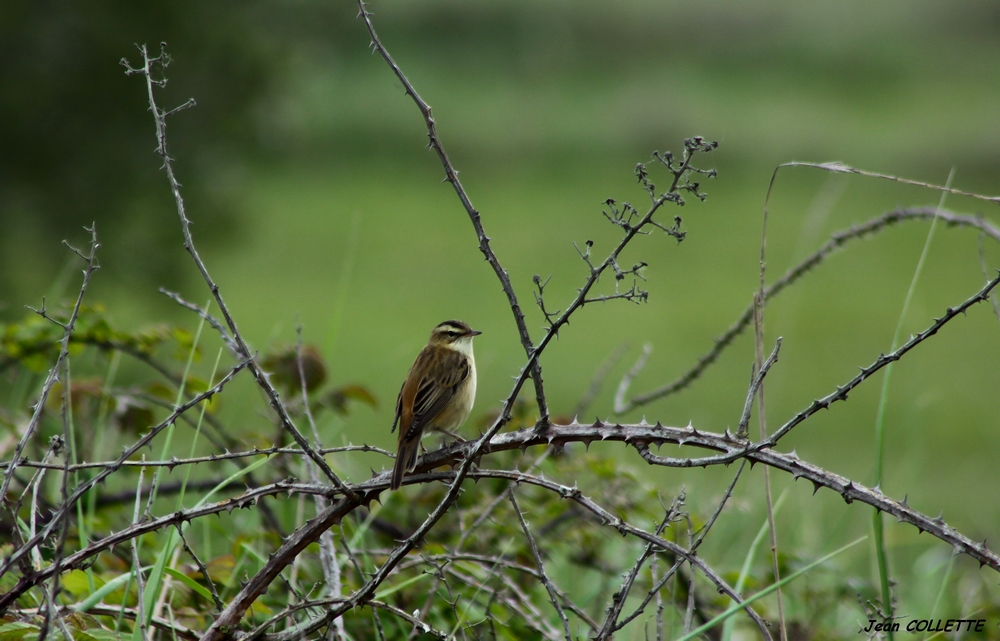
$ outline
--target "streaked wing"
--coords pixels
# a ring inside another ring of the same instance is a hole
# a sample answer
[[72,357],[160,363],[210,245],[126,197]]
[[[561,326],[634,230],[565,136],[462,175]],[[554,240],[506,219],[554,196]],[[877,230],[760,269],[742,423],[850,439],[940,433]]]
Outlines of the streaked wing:
[[402,385],[398,395],[397,400],[394,419],[392,425],[390,432],[391,433],[395,432],[396,429],[401,417],[402,413],[402,403],[403,393],[405,385],[405,380],[403,385]]
[[[455,394],[458,387],[469,375],[469,360],[461,353],[448,349],[424,349],[413,366],[414,370],[423,370],[428,373],[421,380],[412,382],[413,391],[409,389],[411,381],[407,381],[401,396],[403,407],[412,407],[411,417],[406,416],[407,412],[403,411],[403,426],[406,422],[406,418],[410,418],[409,425],[405,432],[408,437],[418,434],[444,409]],[[433,367],[425,367],[424,359],[436,361]],[[413,403],[407,403],[410,394],[412,394]],[[400,439],[404,438],[401,426]]]

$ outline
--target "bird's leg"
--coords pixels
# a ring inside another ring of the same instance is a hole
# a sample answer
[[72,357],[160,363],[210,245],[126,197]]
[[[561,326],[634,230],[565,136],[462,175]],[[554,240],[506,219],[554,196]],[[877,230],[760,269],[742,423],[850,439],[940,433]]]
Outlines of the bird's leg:
[[455,439],[459,443],[463,443],[468,441],[454,432],[441,428],[434,428],[438,431],[442,433]]

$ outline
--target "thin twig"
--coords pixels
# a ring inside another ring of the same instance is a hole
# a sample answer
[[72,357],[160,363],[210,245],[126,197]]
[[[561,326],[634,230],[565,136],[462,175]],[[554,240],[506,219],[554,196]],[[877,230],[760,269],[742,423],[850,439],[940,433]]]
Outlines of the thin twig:
[[[63,504],[67,503],[69,492],[69,473],[67,468],[75,454],[76,449],[71,428],[72,394],[70,359],[66,358],[63,362],[64,371],[60,414],[63,430],[62,437],[67,447],[64,457],[64,467],[60,481],[60,497]],[[45,593],[48,607],[46,611],[45,624],[38,641],[44,641],[47,633],[51,618],[54,616],[66,639],[71,638],[62,618],[57,616],[55,612],[55,605],[60,592],[60,584],[62,565],[65,554],[66,539],[69,531],[69,519],[63,519],[57,539],[54,543],[55,553],[55,558],[52,563],[53,571],[49,588]]]
[[[964,226],[976,228],[995,241],[1000,242],[1000,229],[979,217],[958,214],[933,208],[906,208],[885,213],[863,224],[836,233],[818,250],[787,271],[783,276],[765,289],[764,299],[766,303],[822,263],[838,249],[852,240],[864,238],[898,222],[913,220],[932,220],[937,216],[949,226]],[[694,366],[671,383],[625,401],[625,396],[634,375],[621,383],[615,405],[615,414],[623,414],[635,408],[669,396],[688,387],[703,374],[750,324],[754,315],[752,302],[722,336],[716,339],[713,348],[701,357]]]
[[544,563],[533,536],[531,534],[522,512],[516,500],[514,492],[514,485],[507,489],[507,494],[529,546],[537,568],[539,577],[547,591],[551,602],[561,620],[567,641],[571,641],[572,637],[569,626],[569,622],[559,601],[558,592],[554,587],[552,582],[545,572]]
[[[334,544],[332,529],[328,529],[321,535],[319,540],[321,565],[326,585],[327,598],[340,598],[342,589],[340,567]],[[296,359],[305,414],[313,435],[314,447],[318,450],[322,449],[321,439],[310,406],[305,368],[302,356],[302,325],[297,325]],[[332,638],[337,639],[346,639],[346,634],[343,619],[339,618],[332,622]],[[329,507],[329,500],[324,496],[315,494],[316,513],[320,514]],[[307,460],[310,479],[313,483],[319,483],[319,474],[316,466]]]
[[[521,308],[507,272],[501,264],[490,244],[490,240],[483,227],[480,214],[474,207],[459,178],[441,142],[431,108],[420,96],[381,42],[375,30],[364,0],[358,0],[359,15],[364,21],[371,39],[371,45],[382,57],[405,88],[406,95],[410,96],[421,113],[425,122],[430,147],[436,152],[445,172],[445,180],[451,184],[468,215],[476,233],[480,250],[498,278],[512,312],[521,342],[527,356],[531,358],[535,348],[530,337]],[[531,376],[534,384],[540,417],[539,421],[544,425],[549,422],[549,413],[544,391],[540,364],[535,360],[531,367]]]
[[[498,581],[503,585],[504,591],[497,590],[491,596],[514,612],[531,628],[547,640],[558,641],[564,638],[558,629],[547,620],[530,597],[520,585],[509,576],[498,574]],[[483,587],[476,578],[463,573],[455,566],[450,564],[445,567],[446,572],[466,585],[478,589]],[[514,599],[508,598],[504,592],[512,594]]]
[[[419,559],[403,562],[398,567],[400,571],[407,570],[428,563],[436,563],[443,560],[449,564],[461,561],[472,561],[491,568],[500,567],[527,574],[540,581],[540,575],[537,569],[526,566],[505,557],[471,553],[450,552],[434,555],[421,555]],[[599,626],[588,614],[570,600],[567,595],[554,584],[551,584],[564,608],[570,611],[596,632]],[[502,499],[506,498],[506,491],[498,495]],[[438,569],[443,571],[447,567],[444,563]]]
[[[602,641],[609,638],[618,629],[624,626],[629,621],[624,621],[621,625],[617,625],[619,616],[637,577],[643,565],[653,555],[656,548],[652,543],[648,543],[643,551],[626,574],[618,591],[613,594],[611,604],[607,611],[604,622],[595,639]],[[653,532],[660,537],[664,530],[677,518],[684,503],[686,495],[683,489],[665,512],[664,517]]]
[[[224,387],[247,363],[243,362],[238,364],[214,386],[176,408],[164,421],[150,428],[148,433],[139,438],[137,442],[125,449],[115,464],[103,469],[92,478],[76,487],[63,506],[55,513],[50,521],[39,533],[32,537],[0,563],[0,575],[4,574],[9,568],[32,549],[46,539],[67,515],[76,502],[88,491],[120,468],[125,461],[151,442],[153,438],[185,412],[220,392]],[[15,588],[0,596],[0,612],[25,589],[31,585],[34,577],[22,577]]]
[[[490,517],[498,505],[505,500],[504,492],[500,492],[482,511],[470,527],[469,527],[462,532],[457,543],[453,548],[453,553],[457,553],[461,551],[465,543],[471,534]],[[423,619],[427,617],[429,611],[433,604],[434,597],[437,591],[439,583],[439,579],[435,575],[435,582],[429,591],[423,607],[421,608],[419,618]],[[552,452],[552,448],[547,448],[527,469],[528,474],[535,470]]]
[[237,345],[223,325],[205,309],[185,300],[178,294],[161,287],[159,291],[187,309],[194,312],[208,323],[219,333],[220,337],[229,348],[234,355],[239,355],[239,350]]
[[[662,602],[660,598],[660,591],[683,563],[684,559],[675,557],[674,563],[664,574],[662,578],[653,581],[653,586],[640,604],[631,614],[615,624],[614,631],[619,630],[641,614],[655,594],[657,602],[658,629],[662,628]],[[746,466],[746,461],[743,461],[711,517],[698,532],[691,545],[690,552],[695,552],[708,535],[726,505],[731,497],[736,485]]]
[[219,612],[225,607],[220,598],[213,581],[205,565],[189,545],[183,533],[183,524],[177,523],[175,527],[184,549],[196,564],[204,579],[207,587],[210,592],[217,612]]
[[[9,485],[25,447],[37,429],[49,395],[57,381],[62,364],[68,353],[70,340],[77,319],[92,275],[100,267],[96,260],[96,253],[100,245],[97,238],[96,223],[86,229],[90,232],[91,240],[90,253],[85,257],[86,265],[83,274],[83,280],[70,316],[66,323],[59,323],[65,329],[60,342],[60,350],[55,363],[49,371],[39,397],[34,406],[32,415],[24,432],[15,449],[9,465],[0,484],[0,503],[6,506],[6,496]],[[1,576],[10,565],[5,562],[0,569]],[[45,317],[44,298],[42,309],[39,313]],[[78,256],[80,252],[70,247]]]
[[[166,80],[153,80],[153,69],[158,64],[161,70],[171,62],[162,44],[159,56],[150,57],[144,44],[138,47],[143,59],[143,65],[135,69],[124,58],[121,62],[128,75],[142,75],[146,81],[148,100],[154,119],[158,144],[156,151],[161,158],[174,199],[184,238],[184,245],[209,288],[230,330],[239,358],[248,362],[248,368],[258,385],[264,391],[282,426],[339,490],[349,494],[350,498],[357,499],[336,475],[323,458],[314,451],[291,419],[277,391],[270,382],[267,376],[254,360],[255,356],[241,335],[217,285],[211,277],[194,244],[181,190],[173,169],[173,159],[167,151],[166,116],[173,112],[164,113],[156,103],[154,89],[164,84]],[[182,107],[194,106],[193,100]]]
[[749,388],[742,415],[738,424],[737,435],[744,436],[747,434],[748,424],[752,408],[753,400],[769,369],[778,359],[778,354],[781,346],[782,338],[778,337],[773,351],[757,372],[754,377]]

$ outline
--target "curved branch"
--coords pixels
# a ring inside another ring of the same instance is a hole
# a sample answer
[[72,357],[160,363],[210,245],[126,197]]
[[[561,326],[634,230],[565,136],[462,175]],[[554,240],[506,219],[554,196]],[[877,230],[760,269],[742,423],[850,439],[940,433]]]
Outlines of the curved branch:
[[[21,460],[18,466],[41,469],[66,469],[71,472],[86,469],[103,468],[116,465],[120,467],[167,467],[171,469],[180,466],[239,459],[257,456],[270,456],[278,454],[289,455],[304,455],[305,451],[297,448],[273,446],[269,448],[254,448],[250,450],[207,455],[199,457],[185,458],[173,458],[169,460],[137,461],[125,461],[121,463],[114,461],[80,463],[67,466],[27,460]],[[320,454],[351,452],[375,452],[393,459],[394,453],[375,446],[349,444],[345,446],[321,448],[315,450]],[[0,470],[11,465],[10,461],[0,461]]]
[[[89,230],[91,237],[91,245],[89,255],[84,255],[64,242],[72,251],[85,260],[86,264],[82,283],[69,318],[65,324],[56,321],[47,315],[44,296],[42,300],[42,309],[34,311],[45,319],[51,320],[63,328],[63,335],[59,341],[60,350],[55,362],[48,373],[39,397],[35,404],[30,420],[15,448],[11,462],[0,484],[0,506],[7,507],[7,491],[25,447],[37,430],[48,397],[58,380],[61,367],[68,354],[72,333],[79,315],[92,274],[100,268],[96,260],[96,252],[100,246],[96,232],[96,223]],[[9,564],[4,563],[0,569],[1,577]]]
[[[145,45],[139,47],[143,60],[142,67],[132,68],[126,60],[121,61],[128,75],[141,75],[145,78],[150,109],[154,117],[157,141],[156,153],[161,157],[175,203],[183,234],[185,247],[210,290],[231,332],[231,340],[227,340],[227,344],[235,343],[236,352],[239,358],[247,362],[249,370],[260,388],[264,391],[282,426],[336,487],[347,494],[351,493],[322,457],[316,453],[291,419],[277,391],[271,383],[267,375],[255,362],[255,355],[246,343],[221,295],[219,287],[211,277],[194,244],[181,190],[173,169],[173,159],[167,152],[166,117],[175,111],[163,112],[155,101],[154,88],[164,84],[165,80],[155,81],[152,76],[155,64],[165,69],[170,60],[162,45],[159,56],[150,57]],[[193,99],[178,109],[194,106]],[[224,332],[221,337],[226,340]]]
[[[937,217],[949,226],[972,227],[978,229],[991,238],[1000,243],[1000,229],[979,217],[959,214],[934,208],[907,208],[887,212],[867,222],[836,233],[817,251],[790,269],[780,278],[764,290],[764,300],[769,304],[772,298],[820,264],[836,250],[850,241],[874,234],[895,223],[910,220],[929,220]],[[753,314],[752,303],[715,343],[712,349],[701,357],[694,366],[671,383],[624,401],[624,397],[632,378],[623,378],[615,404],[614,413],[620,415],[639,407],[671,395],[688,387],[719,357],[750,324]]]
[[[445,180],[451,184],[468,215],[478,238],[480,250],[500,281],[512,312],[521,342],[526,354],[530,358],[535,349],[529,334],[522,311],[508,273],[501,264],[490,244],[490,240],[483,227],[480,214],[473,205],[458,177],[458,173],[454,168],[440,140],[430,106],[423,100],[392,58],[378,37],[363,0],[358,0],[359,16],[363,18],[371,39],[371,46],[380,54],[403,85],[407,96],[411,97],[424,119],[430,146],[437,154],[445,172]],[[546,425],[549,421],[549,413],[544,391],[540,364],[536,360],[531,369],[531,375],[534,385],[541,422]]]

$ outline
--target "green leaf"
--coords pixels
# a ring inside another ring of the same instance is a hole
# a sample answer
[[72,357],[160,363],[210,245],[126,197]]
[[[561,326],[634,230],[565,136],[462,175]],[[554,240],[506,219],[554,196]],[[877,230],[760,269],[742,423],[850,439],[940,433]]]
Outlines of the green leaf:
[[[167,567],[164,572],[179,581],[201,596],[210,601],[212,601],[212,595],[210,591],[192,578],[181,572],[173,568]],[[207,576],[205,580],[210,580]]]
[[80,597],[90,593],[90,582],[86,573],[80,570],[74,570],[61,577],[60,581],[64,588],[76,597]]
[[104,629],[93,628],[79,631],[74,635],[74,641],[120,641],[121,636],[113,631]]
[[[103,585],[86,599],[72,608],[75,612],[86,612],[97,604],[101,603],[105,596],[110,594],[121,587],[133,577],[134,573],[130,572],[118,576]],[[143,571],[149,570],[149,566],[140,569]]]
[[38,626],[21,622],[11,622],[0,626],[0,641],[11,641],[20,639],[30,632],[36,634],[40,631]]
[[402,583],[394,585],[382,591],[376,593],[374,598],[377,600],[382,600],[386,597],[412,584],[425,579],[432,575],[426,574],[422,574],[403,581]]

